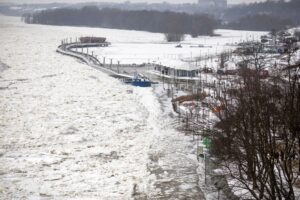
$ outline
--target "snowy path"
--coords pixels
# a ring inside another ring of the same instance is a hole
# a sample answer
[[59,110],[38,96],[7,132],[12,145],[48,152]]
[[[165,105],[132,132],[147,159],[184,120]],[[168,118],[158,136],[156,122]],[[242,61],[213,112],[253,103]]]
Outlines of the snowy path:
[[[198,176],[197,171],[198,165],[195,154],[195,144],[190,136],[186,136],[175,129],[175,124],[179,120],[171,115],[175,114],[173,113],[170,101],[165,95],[155,97],[151,94],[147,94],[146,92],[142,92],[141,100],[146,108],[150,111],[150,115],[148,119],[148,124],[154,125],[152,128],[155,136],[151,143],[149,154],[150,161],[148,164],[148,169],[154,178],[152,190],[149,195],[151,199],[205,199],[201,191],[198,186]],[[157,95],[162,95],[161,86],[160,85],[154,90]]]

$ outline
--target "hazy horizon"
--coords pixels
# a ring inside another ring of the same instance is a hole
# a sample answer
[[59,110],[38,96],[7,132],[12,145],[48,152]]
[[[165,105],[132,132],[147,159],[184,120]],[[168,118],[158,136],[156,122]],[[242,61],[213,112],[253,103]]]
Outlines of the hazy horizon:
[[[48,3],[75,3],[94,2],[102,2],[121,3],[126,1],[124,0],[79,0],[0,0],[0,3],[7,3],[22,4],[27,3],[25,4]],[[160,3],[164,2],[171,3],[195,3],[199,1],[197,0],[130,0],[130,2],[135,3],[139,2],[150,3]],[[261,2],[266,0],[228,0],[228,3],[231,4],[252,3],[255,2]]]

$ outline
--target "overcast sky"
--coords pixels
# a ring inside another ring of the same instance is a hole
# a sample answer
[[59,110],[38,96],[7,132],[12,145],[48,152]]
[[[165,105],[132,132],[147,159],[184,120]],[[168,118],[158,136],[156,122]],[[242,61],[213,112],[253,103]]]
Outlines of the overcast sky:
[[[13,3],[21,4],[24,3],[42,3],[61,2],[71,3],[80,2],[124,2],[124,0],[0,0],[1,4],[3,2],[8,3],[6,2]],[[198,1],[196,0],[130,0],[130,2],[142,2],[155,3],[164,2],[175,3],[195,3]],[[229,5],[230,4],[245,3],[249,3],[259,1],[265,1],[263,0],[228,0]]]

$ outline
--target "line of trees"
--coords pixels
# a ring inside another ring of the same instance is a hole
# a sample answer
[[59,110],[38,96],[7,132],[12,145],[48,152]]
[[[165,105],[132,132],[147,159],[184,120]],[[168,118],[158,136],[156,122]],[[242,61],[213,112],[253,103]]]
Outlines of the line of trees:
[[226,28],[240,29],[249,30],[255,30],[268,31],[272,29],[284,29],[288,26],[293,26],[300,25],[300,0],[294,0],[286,1],[282,0],[280,1],[267,1],[258,3],[254,3],[247,5],[243,5],[235,6],[226,10],[223,16],[224,22],[228,22]]
[[235,20],[241,17],[246,15],[267,14],[274,15],[280,18],[290,19],[291,20],[295,23],[300,24],[299,17],[300,19],[300,15],[299,11],[300,7],[300,2],[299,0],[295,0],[285,1],[281,0],[283,1],[267,1],[258,3],[254,3],[247,5],[241,5],[230,8],[226,10],[224,17],[225,19],[230,21]]
[[92,6],[88,6],[80,9],[67,8],[46,10],[33,14],[27,14],[23,15],[23,20],[27,23],[39,24],[56,25],[84,26],[95,27],[114,28],[119,29],[140,30],[153,32],[177,34],[190,34],[195,37],[201,35],[212,35],[215,28],[218,24],[218,21],[207,15],[190,15],[185,13],[150,11],[145,10],[139,11],[128,11],[116,9],[106,8],[99,10],[98,7]]
[[273,29],[278,30],[284,30],[293,26],[294,23],[289,19],[285,19],[278,16],[267,14],[258,14],[254,15],[247,15],[242,17],[236,21],[230,23],[225,26],[228,28],[240,30],[250,30],[257,31],[255,30],[264,31],[269,31]]

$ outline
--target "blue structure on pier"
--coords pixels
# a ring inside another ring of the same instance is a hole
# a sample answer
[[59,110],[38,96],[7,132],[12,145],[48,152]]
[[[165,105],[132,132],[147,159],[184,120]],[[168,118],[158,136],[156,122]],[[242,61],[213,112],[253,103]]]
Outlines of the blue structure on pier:
[[135,72],[134,78],[131,83],[133,86],[144,87],[151,87],[151,82],[148,78],[136,73]]

